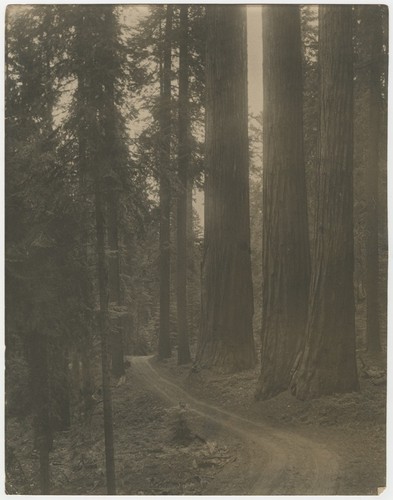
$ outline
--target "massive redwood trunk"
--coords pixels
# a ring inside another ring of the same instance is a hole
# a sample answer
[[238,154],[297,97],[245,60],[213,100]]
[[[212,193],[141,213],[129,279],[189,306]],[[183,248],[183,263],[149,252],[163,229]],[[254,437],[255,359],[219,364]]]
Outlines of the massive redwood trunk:
[[188,74],[188,5],[180,5],[180,42],[179,65],[179,89],[178,144],[178,170],[179,188],[177,198],[177,268],[176,276],[177,278],[177,311],[178,333],[178,364],[185,364],[191,361],[188,336],[187,295],[187,224],[188,220],[187,213],[188,197],[189,193],[188,186],[188,170],[190,154],[189,135],[189,129]]
[[366,82],[366,97],[365,105],[366,109],[365,122],[367,129],[366,135],[367,141],[363,146],[365,155],[365,176],[366,226],[365,230],[366,238],[366,285],[367,307],[367,349],[371,352],[380,352],[379,297],[379,220],[378,216],[379,202],[378,186],[379,182],[379,168],[381,141],[382,119],[382,94],[381,81],[383,70],[382,22],[380,6],[360,6],[361,19],[365,27],[365,43],[363,56],[367,65],[365,78]]
[[252,329],[253,297],[251,274],[249,212],[248,120],[247,97],[247,61],[246,6],[211,5],[207,7],[206,118],[206,170],[205,193],[205,235],[202,277],[202,317],[197,359],[203,365],[212,366],[228,371],[242,370],[254,366],[256,359]]
[[161,80],[160,111],[160,185],[159,189],[160,205],[160,239],[159,243],[160,263],[159,274],[160,272],[160,324],[158,348],[158,355],[160,359],[171,357],[170,332],[170,216],[171,200],[170,177],[170,150],[171,128],[171,60],[172,16],[173,6],[167,5],[166,10],[166,20],[165,35],[163,57],[163,69],[160,76]]
[[[115,189],[111,189],[108,195],[107,211],[108,215],[108,243],[109,253],[108,264],[109,300],[112,305],[120,307],[122,303],[120,276],[120,261],[118,235],[118,194]],[[123,321],[119,311],[117,311],[118,317],[114,311],[111,321],[111,340],[112,362],[112,372],[115,377],[120,377],[125,374],[124,358]]]
[[353,182],[352,178],[353,134],[353,84],[352,23],[351,6],[320,5],[319,29],[320,97],[321,106],[320,117],[320,157],[315,255],[310,288],[309,310],[305,349],[297,364],[292,383],[292,391],[300,399],[308,399],[327,394],[357,390],[358,384],[355,349],[355,320],[353,278],[354,257],[353,228]]
[[304,155],[303,146],[303,100],[300,14],[298,5],[265,5],[262,12],[263,28],[263,140],[263,268],[262,272],[263,288],[261,370],[257,392],[257,398],[269,398],[288,388],[291,369],[305,336],[310,267]]

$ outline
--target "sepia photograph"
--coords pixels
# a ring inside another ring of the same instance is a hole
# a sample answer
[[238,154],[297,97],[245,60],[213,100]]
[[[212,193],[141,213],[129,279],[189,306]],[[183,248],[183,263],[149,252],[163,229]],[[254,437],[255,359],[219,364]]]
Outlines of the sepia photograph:
[[6,495],[205,495],[380,495],[386,487],[388,204],[387,188],[388,114],[388,5],[375,4],[138,4],[11,4],[4,8],[4,143],[5,281],[4,376],[4,489]]

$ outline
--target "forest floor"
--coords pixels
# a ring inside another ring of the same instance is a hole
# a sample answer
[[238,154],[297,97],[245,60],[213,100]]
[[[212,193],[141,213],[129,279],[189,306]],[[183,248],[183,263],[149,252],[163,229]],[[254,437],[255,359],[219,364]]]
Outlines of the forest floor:
[[[385,486],[385,411],[386,391],[383,362],[379,359],[368,358],[362,355],[363,362],[359,369],[361,377],[361,392],[327,397],[302,403],[286,392],[268,401],[256,402],[253,397],[258,370],[250,370],[231,376],[214,373],[208,370],[194,371],[190,366],[178,367],[174,359],[163,362],[147,357],[133,357],[124,382],[113,386],[113,398],[117,485],[118,494],[170,495],[187,494],[342,494],[360,495],[377,494],[377,488]],[[102,428],[102,402],[98,401],[90,422],[81,423],[77,418],[69,431],[56,433],[51,458],[52,494],[105,494],[104,442]],[[32,447],[31,420],[13,417],[7,420],[7,444],[12,446],[14,457],[7,475],[9,493],[38,494],[38,458]]]
[[[292,483],[291,472],[301,469],[311,453],[314,453],[314,468],[323,467],[324,462],[331,460],[336,462],[334,485],[329,486],[329,494],[354,495],[377,494],[378,488],[383,488],[386,483],[386,363],[384,355],[372,356],[358,352],[361,392],[329,396],[310,401],[299,401],[287,391],[267,401],[256,401],[254,397],[256,380],[259,374],[259,367],[230,376],[218,374],[206,369],[198,371],[178,366],[171,360],[165,363],[153,361],[153,366],[159,366],[160,372],[179,383],[181,379],[184,390],[198,399],[236,414],[252,422],[267,424],[266,432],[277,433],[281,431],[307,440],[309,449],[298,455],[300,462],[296,463],[296,454],[286,471],[283,463],[282,484],[276,484],[275,493],[302,494],[292,488],[287,491],[286,481]],[[322,485],[314,484],[311,489],[306,490],[308,494],[323,494]],[[318,456],[318,447],[326,456]],[[325,463],[326,468],[331,468],[331,463]]]

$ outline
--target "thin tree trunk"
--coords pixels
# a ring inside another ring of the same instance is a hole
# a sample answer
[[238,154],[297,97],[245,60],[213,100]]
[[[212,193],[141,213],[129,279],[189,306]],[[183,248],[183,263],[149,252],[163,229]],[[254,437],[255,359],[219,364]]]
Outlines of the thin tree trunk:
[[300,399],[309,399],[323,395],[358,390],[355,344],[355,317],[353,279],[354,256],[353,225],[353,79],[352,24],[351,6],[320,5],[319,37],[320,85],[321,112],[320,117],[320,156],[315,256],[310,287],[309,309],[305,349],[296,366],[291,386],[292,392]]
[[189,337],[189,343],[190,345],[190,340],[193,334],[193,327],[194,323],[193,318],[193,312],[198,302],[196,299],[195,288],[193,288],[193,282],[196,271],[196,267],[194,251],[194,232],[193,209],[193,180],[188,174],[187,185],[187,288],[188,292],[187,299],[187,321]]
[[170,218],[171,196],[169,173],[170,167],[171,112],[171,48],[172,26],[172,16],[173,6],[169,4],[166,8],[166,22],[163,59],[162,84],[160,103],[160,185],[159,189],[160,205],[160,239],[159,243],[160,261],[160,323],[158,353],[160,360],[171,357],[170,332]]
[[[78,128],[79,170],[79,185],[81,202],[83,206],[80,221],[80,256],[83,273],[81,280],[81,297],[84,307],[84,318],[83,323],[85,327],[81,333],[81,338],[79,346],[82,366],[81,388],[84,404],[84,413],[86,418],[90,418],[93,405],[92,397],[94,390],[94,385],[91,370],[91,362],[90,358],[93,353],[92,345],[93,309],[93,292],[90,280],[88,251],[89,241],[89,221],[88,212],[89,208],[88,197],[86,187],[86,180],[88,173],[87,155],[86,126],[85,121],[80,121]],[[78,80],[78,101],[81,106],[87,106],[87,93],[85,77],[83,71],[79,71],[77,76]],[[82,50],[82,46],[80,46],[79,58],[83,59],[84,55]],[[85,18],[82,13],[81,18],[82,32]],[[78,386],[78,398],[80,388]],[[81,37],[81,32],[77,34]]]
[[[120,264],[118,238],[118,213],[117,206],[118,204],[116,191],[112,189],[108,197],[108,244],[110,255],[108,259],[109,279],[109,292],[110,302],[118,306],[122,306],[120,279]],[[111,337],[112,357],[112,374],[118,378],[125,374],[124,361],[124,349],[123,332],[122,317],[112,319],[112,333]]]
[[253,304],[253,295],[251,274],[249,210],[248,119],[247,88],[247,51],[246,10],[245,6],[209,5],[207,9],[207,49],[206,88],[207,96],[206,119],[206,170],[205,193],[205,240],[204,244],[201,327],[197,357],[199,363],[229,372],[250,368],[255,364],[256,358],[252,328]]
[[265,399],[287,389],[290,381],[290,372],[297,354],[302,346],[305,336],[310,268],[305,171],[303,140],[303,98],[300,14],[298,5],[265,5],[262,12],[263,26],[263,92],[264,96],[263,129],[263,234],[263,287],[261,370],[257,392],[257,398]]
[[[119,231],[119,199],[121,188],[121,166],[119,162],[120,146],[116,131],[115,83],[112,74],[108,72],[105,84],[105,115],[103,121],[103,128],[105,132],[105,151],[108,171],[113,170],[114,175],[107,180],[108,193],[107,197],[108,223],[107,229],[109,254],[108,261],[109,283],[109,299],[110,303],[121,308],[122,302],[120,274]],[[111,323],[112,371],[115,377],[120,377],[125,374],[124,359],[123,318],[119,316],[113,315]],[[113,6],[106,6],[106,28],[110,38],[115,38],[115,32]],[[107,50],[108,57],[115,58],[111,45]]]
[[178,364],[185,364],[191,361],[188,336],[187,299],[187,221],[188,169],[190,153],[189,141],[188,86],[188,5],[180,5],[180,33],[179,74],[179,102],[178,135],[179,140],[178,151],[178,171],[179,187],[177,199],[177,296],[178,344]]
[[107,493],[112,495],[116,494],[114,451],[112,402],[110,383],[110,360],[108,336],[109,325],[108,316],[108,278],[105,257],[105,223],[103,207],[103,198],[100,183],[98,177],[99,173],[95,172],[95,205],[97,248],[97,265],[99,292],[100,311],[99,312],[99,324],[101,343],[102,375],[104,422],[105,446],[106,468]]
[[[92,51],[88,37],[96,34],[97,24],[88,30],[83,24],[84,18],[82,14],[77,29],[78,40],[81,53],[81,60],[86,60],[85,72],[82,76],[79,98],[81,108],[84,114],[80,126],[80,140],[84,140],[82,162],[86,159],[86,173],[90,174],[93,185],[95,221],[97,269],[99,303],[98,322],[101,344],[102,379],[103,403],[107,494],[116,495],[112,402],[110,382],[109,309],[108,271],[107,269],[105,240],[104,189],[104,175],[107,164],[102,153],[102,145],[99,140],[106,133],[99,119],[105,118],[103,111],[103,100],[105,93],[103,82],[97,79],[96,74],[90,69],[95,69],[99,63],[96,51]],[[83,9],[86,16],[91,15],[91,7],[87,6]],[[107,16],[107,9],[112,7],[107,7],[104,11],[104,16]],[[93,20],[97,23],[97,19]]]
[[[93,308],[92,299],[92,292],[88,268],[89,264],[88,259],[88,254],[87,250],[89,237],[88,238],[87,219],[86,215],[82,215],[81,220],[81,235],[80,233],[81,249],[80,256],[84,272],[81,278],[81,296],[84,306],[84,319],[83,323],[85,327],[81,333],[81,337],[78,346],[82,368],[78,391],[81,390],[84,403],[84,413],[87,418],[90,416],[92,408],[92,397],[94,390],[94,384],[91,371],[91,357],[94,357],[92,342],[92,329],[93,321],[92,312]],[[81,195],[85,195],[85,171],[83,166],[80,175]],[[86,154],[81,152],[80,146],[80,154]]]
[[82,375],[82,392],[84,408],[84,416],[87,421],[91,418],[93,407],[93,402],[94,384],[91,371],[91,363],[90,356],[92,355],[91,344],[91,340],[85,338],[81,345],[81,353]]

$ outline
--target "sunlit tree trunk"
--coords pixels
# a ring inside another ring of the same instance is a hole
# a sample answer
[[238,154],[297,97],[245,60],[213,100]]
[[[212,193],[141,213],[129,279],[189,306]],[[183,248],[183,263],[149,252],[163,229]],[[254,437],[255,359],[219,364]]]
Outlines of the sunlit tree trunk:
[[257,398],[269,398],[288,388],[291,369],[305,337],[310,266],[303,138],[303,98],[300,14],[298,5],[265,5],[262,10],[263,56],[263,188],[262,232],[263,244],[262,294],[263,298],[262,325],[261,373],[257,390]]
[[230,372],[249,368],[255,365],[256,358],[252,328],[253,296],[251,273],[250,242],[248,139],[247,68],[246,6],[210,5],[207,9],[206,116],[206,170],[205,193],[205,233],[202,275],[202,317],[197,359],[203,365],[212,366]]

